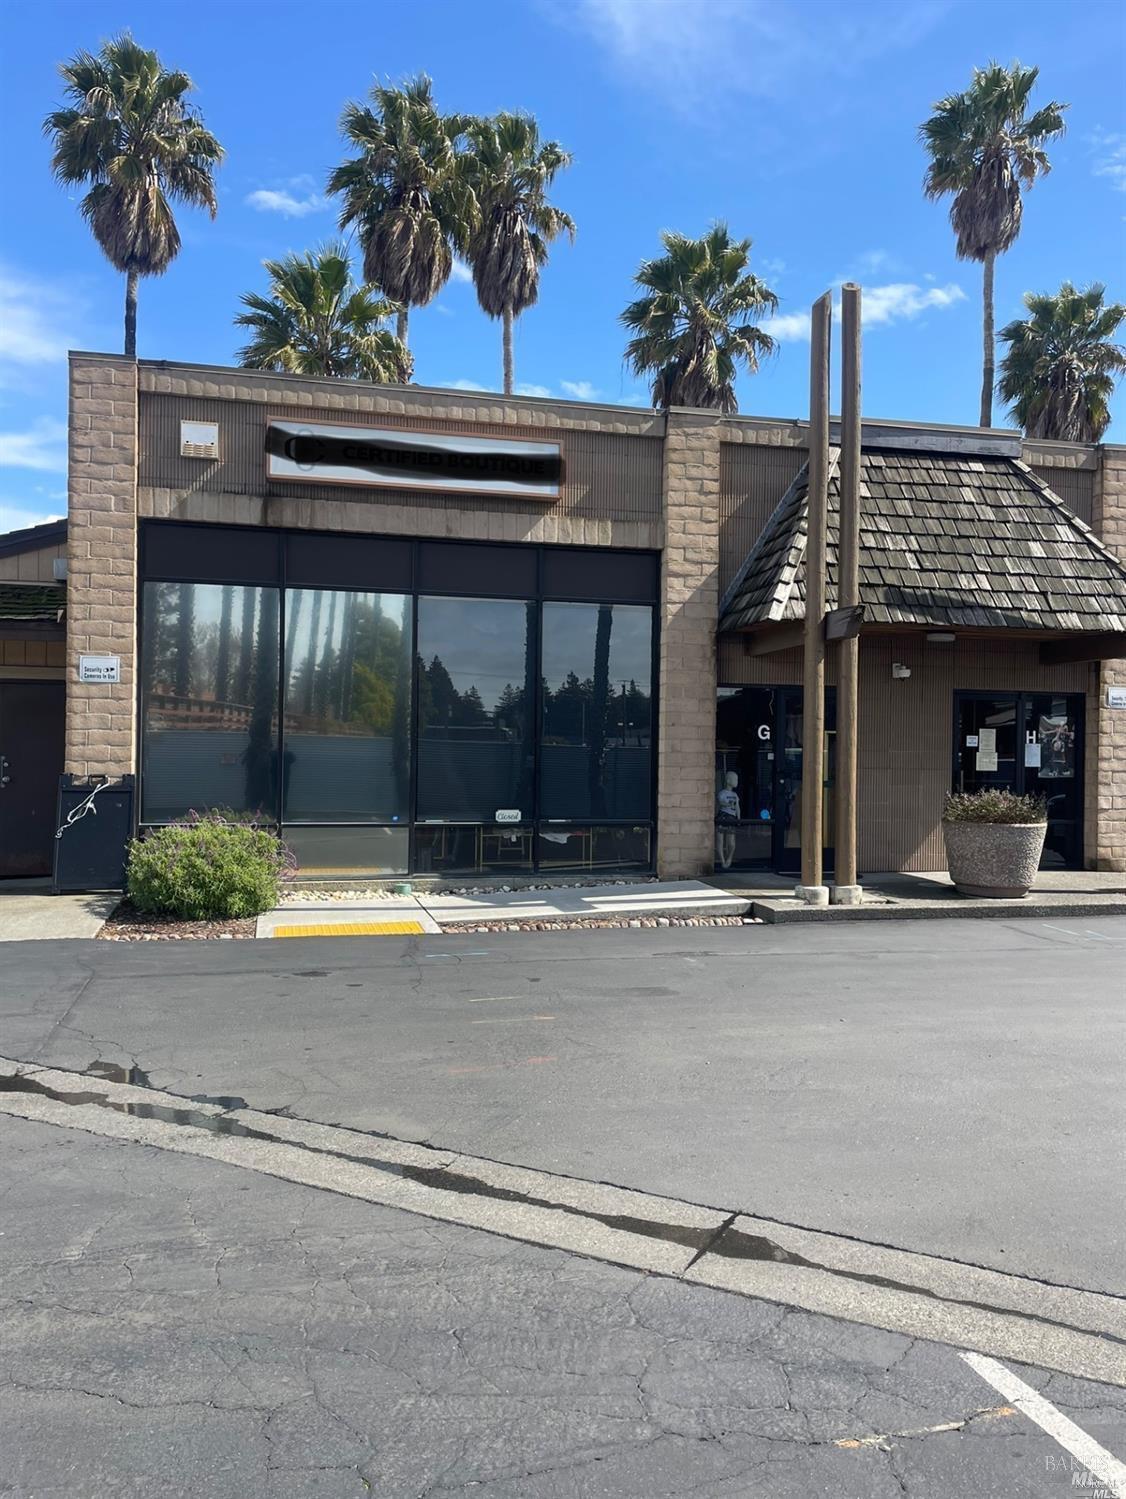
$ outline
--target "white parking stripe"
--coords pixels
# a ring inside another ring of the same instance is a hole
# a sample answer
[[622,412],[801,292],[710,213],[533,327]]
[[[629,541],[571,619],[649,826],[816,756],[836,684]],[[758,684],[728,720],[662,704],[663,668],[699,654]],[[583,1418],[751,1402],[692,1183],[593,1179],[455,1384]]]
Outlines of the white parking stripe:
[[990,1357],[972,1352],[962,1352],[961,1356],[978,1374],[1093,1474],[1118,1499],[1126,1499],[1126,1465],[1115,1457],[1035,1390],[1004,1366]]

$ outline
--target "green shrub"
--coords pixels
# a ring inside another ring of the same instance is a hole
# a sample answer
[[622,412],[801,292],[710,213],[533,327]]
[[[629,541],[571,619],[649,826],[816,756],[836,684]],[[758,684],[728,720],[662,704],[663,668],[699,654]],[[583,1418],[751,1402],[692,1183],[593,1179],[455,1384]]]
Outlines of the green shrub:
[[1021,796],[1003,788],[987,788],[974,792],[947,795],[942,821],[967,823],[1016,824],[1040,823],[1047,820],[1046,802],[1042,797],[1033,795]]
[[141,912],[170,915],[187,920],[217,920],[253,917],[278,904],[279,882],[293,865],[289,850],[273,833],[246,821],[236,821],[219,812],[204,816],[192,815],[188,821],[155,829],[130,844],[127,868],[127,892],[134,906]]

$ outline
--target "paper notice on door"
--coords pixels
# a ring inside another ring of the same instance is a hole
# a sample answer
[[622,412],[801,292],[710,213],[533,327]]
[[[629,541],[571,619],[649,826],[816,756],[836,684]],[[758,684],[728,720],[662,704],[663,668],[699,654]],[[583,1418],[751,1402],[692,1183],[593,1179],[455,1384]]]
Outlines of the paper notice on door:
[[1027,742],[1025,745],[1025,754],[1024,763],[1027,768],[1039,768],[1041,764],[1041,746],[1039,742]]
[[994,752],[988,752],[979,749],[975,757],[975,769],[980,772],[995,772],[998,768],[998,755]]
[[984,754],[996,754],[996,728],[981,728],[978,735],[979,749]]
[[965,740],[965,744],[966,748],[973,748],[975,749],[979,747],[979,736],[975,734],[967,734]]

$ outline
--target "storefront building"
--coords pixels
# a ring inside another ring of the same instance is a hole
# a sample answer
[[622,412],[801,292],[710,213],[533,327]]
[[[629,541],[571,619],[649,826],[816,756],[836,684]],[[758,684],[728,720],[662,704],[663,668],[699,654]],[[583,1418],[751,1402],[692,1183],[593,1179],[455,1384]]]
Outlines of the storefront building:
[[[805,424],[363,384],[72,354],[66,591],[66,769],[77,776],[137,776],[137,821],[151,826],[219,805],[278,824],[307,875],[479,875],[648,871],[681,878],[723,867],[794,869],[799,841]],[[865,426],[862,558],[860,861],[863,871],[942,868],[940,806],[949,788],[1001,783],[1049,797],[1048,863],[1126,868],[1126,708],[1113,707],[1126,683],[1126,532],[1126,449],[1027,444],[1004,432],[888,424]],[[828,762],[832,776],[832,647],[829,651]]]

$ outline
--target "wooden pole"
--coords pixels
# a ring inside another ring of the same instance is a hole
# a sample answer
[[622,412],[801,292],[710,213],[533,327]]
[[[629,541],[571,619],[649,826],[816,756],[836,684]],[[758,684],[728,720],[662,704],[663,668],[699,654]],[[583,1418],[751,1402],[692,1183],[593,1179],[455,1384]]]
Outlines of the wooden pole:
[[813,891],[822,892],[823,856],[824,702],[825,655],[824,637],[827,493],[829,458],[829,379],[832,301],[828,291],[811,308],[810,421],[807,541],[805,560],[805,600],[803,684],[803,745],[801,799],[802,886],[808,899],[824,905],[828,894],[813,896]]
[[[841,439],[839,465],[840,499],[837,608],[848,608],[859,604],[859,496],[861,461],[861,287],[847,282],[842,287],[842,333]],[[842,903],[857,903],[859,899],[857,864],[857,809],[858,769],[857,750],[859,638],[841,639],[838,649],[836,760],[835,899]]]

